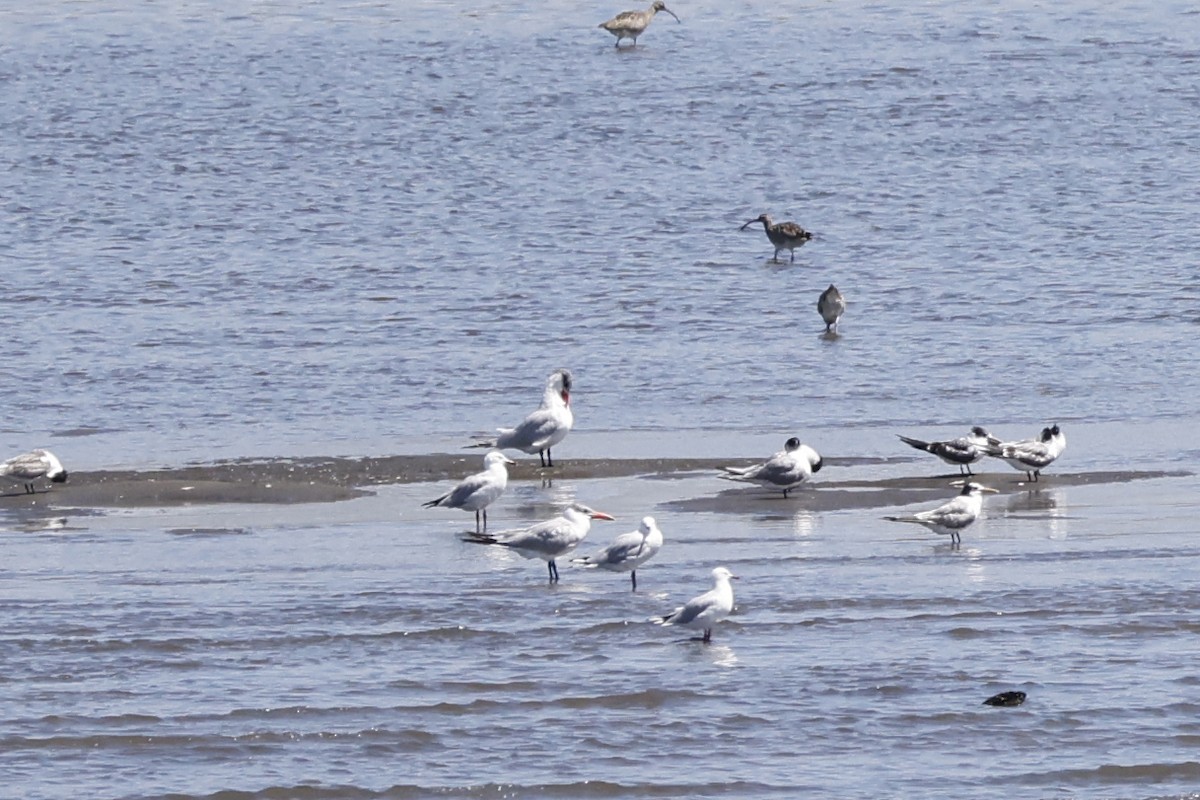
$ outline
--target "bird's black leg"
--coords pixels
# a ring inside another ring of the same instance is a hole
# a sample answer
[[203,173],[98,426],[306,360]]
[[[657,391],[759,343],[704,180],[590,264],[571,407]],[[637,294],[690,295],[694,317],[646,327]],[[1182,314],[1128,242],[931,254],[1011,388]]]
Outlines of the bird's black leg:
[[794,255],[795,253],[794,248],[791,251],[791,257],[790,262],[794,264]]
[[547,562],[548,564],[549,578],[550,582],[557,582],[559,579],[558,571],[554,560],[552,559]]
[[707,627],[704,631],[704,634],[702,640],[705,643],[710,643],[711,639],[712,629]]
[[545,451],[539,449],[539,457],[542,468],[546,467]]
[[788,495],[789,489],[783,489],[783,495],[784,499],[788,499]]
[[549,468],[553,468],[552,453],[551,449],[547,447],[546,452],[546,466]]
[[631,575],[632,591],[636,591],[637,586],[636,579],[636,570],[632,570]]

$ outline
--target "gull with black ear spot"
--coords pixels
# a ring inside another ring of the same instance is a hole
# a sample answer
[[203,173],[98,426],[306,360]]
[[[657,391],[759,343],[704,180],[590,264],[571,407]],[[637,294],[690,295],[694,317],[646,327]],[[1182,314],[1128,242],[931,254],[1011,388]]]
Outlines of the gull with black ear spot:
[[573,381],[572,373],[565,368],[553,371],[547,380],[540,406],[515,427],[498,429],[498,435],[478,442],[466,447],[488,447],[500,449],[516,449],[529,454],[538,453],[542,467],[553,467],[551,448],[563,441],[573,427],[574,419],[570,404]]
[[801,443],[797,437],[791,437],[785,443],[784,450],[775,453],[766,461],[746,467],[724,467],[725,472],[717,477],[728,480],[753,483],[769,489],[780,489],[786,499],[789,492],[811,478],[823,465],[823,459],[814,449]]
[[0,476],[16,483],[22,484],[27,494],[36,493],[35,481],[44,478],[52,483],[66,483],[69,474],[54,454],[44,449],[36,449],[11,458],[0,464]]

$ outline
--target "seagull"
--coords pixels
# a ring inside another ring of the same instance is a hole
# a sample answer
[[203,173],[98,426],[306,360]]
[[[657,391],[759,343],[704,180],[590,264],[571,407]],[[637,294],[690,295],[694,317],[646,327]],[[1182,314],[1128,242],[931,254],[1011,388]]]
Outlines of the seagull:
[[474,543],[499,545],[512,549],[525,558],[541,558],[547,562],[550,582],[558,582],[559,574],[555,559],[567,556],[576,549],[588,534],[592,520],[614,520],[612,516],[579,503],[572,503],[558,516],[525,529],[491,535],[478,533],[468,536],[467,540]]
[[553,467],[551,448],[561,442],[571,430],[574,420],[569,404],[573,379],[569,369],[557,369],[547,379],[541,405],[514,428],[500,428],[498,436],[478,442],[466,447],[491,447],[499,449],[516,449],[529,454],[538,453],[542,467]]
[[636,569],[655,555],[660,549],[663,543],[663,536],[652,516],[646,516],[642,520],[638,530],[622,534],[614,539],[607,547],[589,556],[573,559],[573,563],[578,563],[588,567],[594,567],[613,572],[630,572],[632,588],[636,592]]
[[623,38],[631,38],[636,47],[636,40],[647,28],[657,12],[664,11],[674,17],[680,22],[679,18],[660,0],[656,0],[646,11],[626,11],[597,26],[608,31],[617,37],[616,47],[620,47],[620,43]]
[[[934,509],[903,517],[887,516],[885,520],[920,524],[936,533],[950,536],[953,544],[961,543],[960,533],[977,520],[982,511],[983,493],[997,493],[998,490],[972,482],[964,482],[960,494],[948,502]],[[958,481],[951,485],[959,485]]]
[[812,239],[813,234],[792,221],[773,223],[771,216],[765,213],[758,217],[745,223],[740,230],[744,230],[756,222],[761,222],[768,238],[775,250],[772,261],[778,262],[779,252],[783,249],[791,250],[791,261],[794,262],[795,249]]
[[787,439],[784,450],[776,453],[767,461],[747,467],[724,467],[725,473],[719,476],[724,479],[736,481],[756,483],[766,488],[782,490],[786,499],[790,491],[808,479],[823,466],[823,459],[814,449],[801,443],[797,437]]
[[56,456],[46,449],[36,449],[7,460],[0,464],[0,477],[22,484],[27,494],[35,494],[35,481],[43,477],[54,483],[66,483],[69,474]]
[[1015,469],[1026,473],[1027,479],[1032,482],[1037,482],[1041,471],[1055,461],[1066,448],[1066,438],[1056,423],[1055,425],[1043,429],[1038,439],[1009,442],[992,442],[987,448],[987,455],[1003,459]]
[[958,466],[961,474],[973,475],[970,465],[982,459],[987,453],[987,448],[991,445],[999,444],[999,440],[991,436],[986,429],[980,426],[975,426],[970,429],[969,435],[950,440],[929,442],[900,435],[900,440],[912,447],[935,455],[948,464]]
[[480,517],[482,513],[482,529],[486,531],[487,523],[486,507],[500,497],[506,489],[508,477],[506,465],[516,464],[497,449],[484,455],[484,471],[467,477],[449,492],[434,500],[421,504],[427,508],[437,506],[474,511],[476,518],[476,532],[480,531]]
[[832,283],[821,295],[817,304],[817,308],[823,320],[826,324],[826,333],[832,332],[836,327],[841,315],[845,312],[846,305],[844,297]]
[[675,625],[703,630],[702,642],[710,643],[713,627],[732,612],[734,602],[733,590],[729,580],[736,578],[726,567],[717,567],[711,572],[715,584],[713,589],[692,599],[665,616],[652,618],[651,621],[664,626]]

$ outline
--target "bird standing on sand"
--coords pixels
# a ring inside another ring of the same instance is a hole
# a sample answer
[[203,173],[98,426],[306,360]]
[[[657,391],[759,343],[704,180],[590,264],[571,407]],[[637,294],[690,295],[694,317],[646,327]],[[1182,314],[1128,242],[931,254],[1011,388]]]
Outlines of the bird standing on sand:
[[642,520],[638,530],[619,535],[607,547],[589,556],[573,559],[572,562],[588,567],[596,567],[607,571],[618,572],[628,571],[631,575],[632,590],[637,591],[636,568],[651,558],[662,548],[663,536],[652,516],[646,516]]
[[757,222],[761,222],[768,238],[774,248],[774,255],[772,261],[778,262],[779,252],[784,249],[791,251],[791,262],[794,262],[796,248],[800,247],[813,238],[812,233],[806,230],[799,225],[790,221],[774,223],[770,215],[764,213],[758,217],[745,223],[739,230],[744,230],[749,226]]
[[491,447],[499,449],[516,449],[529,454],[538,453],[543,467],[553,467],[551,448],[561,442],[571,430],[574,420],[570,405],[570,393],[573,381],[571,372],[566,369],[558,369],[551,374],[547,380],[541,405],[514,428],[498,429],[499,435],[474,444],[467,447]]
[[667,8],[662,0],[656,0],[646,11],[625,11],[598,26],[617,37],[616,47],[620,48],[620,43],[623,38],[629,38],[633,40],[633,46],[636,46],[636,40],[647,28],[657,12],[663,11],[676,18],[677,22],[681,22],[675,13]]
[[979,461],[987,454],[987,448],[1000,442],[981,426],[975,426],[970,429],[969,435],[951,440],[929,442],[900,435],[901,440],[912,447],[935,455],[948,464],[958,466],[961,474],[973,475],[970,465]]
[[934,509],[903,517],[887,516],[884,520],[919,524],[936,533],[950,536],[952,543],[958,545],[961,541],[961,531],[973,524],[982,512],[983,492],[996,494],[997,490],[972,482],[964,482],[961,493],[950,501]]
[[846,307],[844,297],[832,283],[821,295],[817,304],[817,308],[826,326],[826,333],[832,332],[836,327],[841,316],[844,312]]
[[1009,442],[994,441],[987,449],[987,454],[1004,460],[1015,469],[1026,473],[1027,479],[1033,483],[1039,480],[1041,470],[1047,467],[1057,459],[1065,449],[1066,443],[1065,434],[1060,431],[1058,424],[1043,429],[1038,439]]
[[46,449],[36,449],[7,460],[0,464],[0,477],[22,484],[27,494],[32,494],[36,492],[35,482],[42,477],[53,483],[65,483],[69,477],[67,472],[57,457]]
[[823,466],[823,459],[813,448],[802,444],[798,438],[792,436],[785,444],[785,449],[774,454],[767,461],[747,467],[724,467],[725,474],[718,476],[727,480],[755,483],[766,488],[782,490],[785,499],[789,492],[807,480]]
[[[516,463],[497,450],[487,453],[484,459],[484,471],[469,476],[449,492],[434,500],[421,504],[426,508],[438,506],[475,512],[476,524],[476,531],[486,530],[487,524],[486,508],[503,494],[506,488],[508,476],[506,466]],[[479,526],[482,513],[482,528]]]
[[734,605],[734,597],[730,580],[736,578],[726,567],[716,567],[711,573],[715,584],[713,589],[692,599],[669,614],[651,619],[654,623],[666,626],[680,626],[703,630],[702,642],[710,643],[713,626],[730,614]]
[[593,519],[614,520],[612,516],[578,503],[572,503],[558,516],[525,529],[508,532],[501,532],[494,535],[480,534],[468,535],[467,541],[480,544],[490,544],[510,548],[525,558],[541,558],[547,562],[550,582],[556,582],[560,579],[555,559],[570,555],[587,536]]

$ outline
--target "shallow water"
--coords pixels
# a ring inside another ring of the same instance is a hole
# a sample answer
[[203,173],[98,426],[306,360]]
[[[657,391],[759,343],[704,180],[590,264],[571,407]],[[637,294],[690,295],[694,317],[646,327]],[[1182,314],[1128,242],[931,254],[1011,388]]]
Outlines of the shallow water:
[[[669,542],[630,593],[624,578],[565,569],[562,585],[547,587],[542,565],[460,542],[468,515],[418,506],[447,484],[384,486],[371,496],[334,504],[181,506],[157,509],[59,508],[52,497],[0,510],[0,606],[3,610],[0,770],[21,797],[239,797],[1194,797],[1200,782],[1194,637],[1199,596],[1194,465],[1199,378],[1196,201],[1198,14],[1185,4],[687,4],[655,22],[636,49],[620,52],[596,25],[621,7],[562,3],[211,3],[58,3],[1,9],[0,241],[10,353],[2,372],[11,399],[0,442],[10,452],[49,445],[77,472],[251,457],[446,451],[529,410],[550,368],[571,366],[578,427],[555,458],[767,455],[794,432],[842,463],[813,482],[937,473],[893,435],[956,435],[977,422],[1013,439],[1058,421],[1071,443],[1044,483],[994,498],[959,550],[880,518],[904,509],[856,508],[816,512],[764,495],[756,513],[709,510],[701,501],[732,489],[708,474],[516,483],[492,515],[499,526],[526,524],[573,496],[620,517],[595,529],[593,545],[655,513]],[[703,590],[716,563],[739,572],[738,610],[706,648],[644,621]],[[764,210],[817,232],[792,263],[774,264],[763,232],[737,228]],[[833,281],[850,300],[839,338],[823,338],[815,299]],[[1055,484],[1053,474],[1165,469],[1172,476],[1129,483]],[[983,698],[1010,687],[1030,694],[1019,709],[985,708]],[[993,464],[987,479],[1011,485],[1018,473]]]

